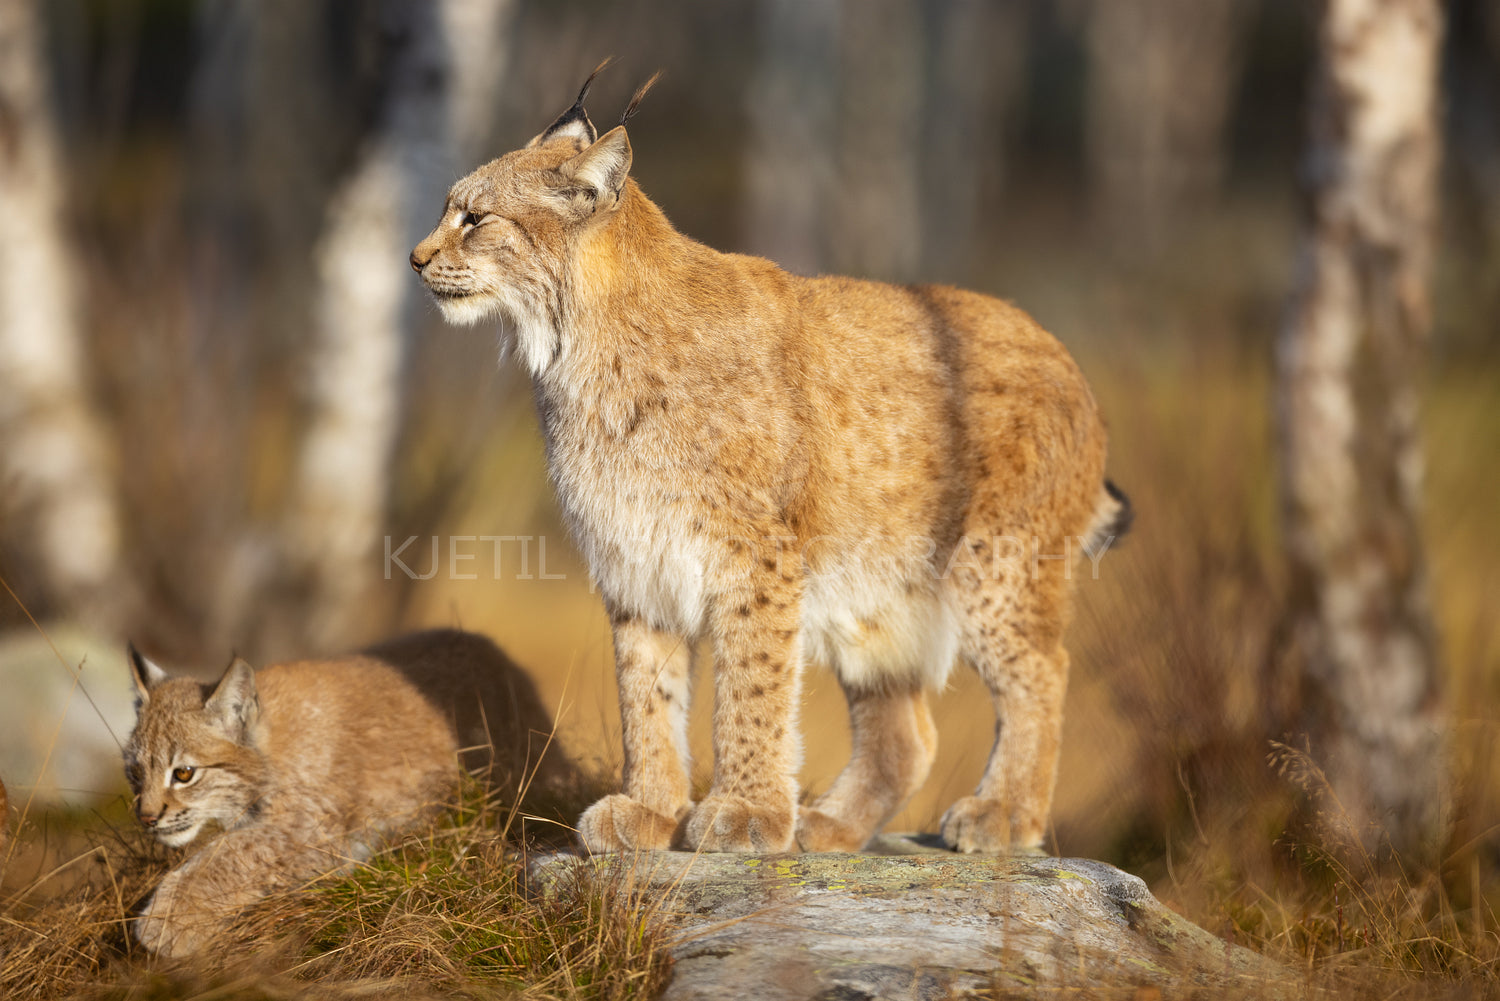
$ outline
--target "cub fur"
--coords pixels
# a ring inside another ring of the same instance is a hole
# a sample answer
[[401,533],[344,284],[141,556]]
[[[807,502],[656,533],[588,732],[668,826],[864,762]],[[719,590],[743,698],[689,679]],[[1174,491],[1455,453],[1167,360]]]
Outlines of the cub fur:
[[380,838],[412,829],[448,801],[456,788],[458,744],[450,721],[392,664],[368,655],[282,663],[256,671],[237,658],[215,685],[203,685],[188,678],[172,678],[132,648],[129,660],[138,696],[136,725],[124,749],[125,763],[139,818],[165,846],[184,847],[213,824],[224,831],[166,875],[135,923],[136,938],[150,950],[175,957],[197,952],[241,910],[260,897],[366,857]]
[[[925,780],[938,740],[926,700],[961,657],[988,683],[999,721],[988,767],[974,794],[955,803],[940,823],[944,840],[961,851],[1037,850],[1046,828],[1055,779],[1068,658],[1062,643],[1077,556],[1100,554],[1129,508],[1104,479],[1106,435],[1091,393],[1069,353],[1020,309],[986,296],[942,286],[899,286],[839,277],[798,278],[764,259],[718,252],[679,234],[629,175],[633,150],[623,124],[600,137],[582,107],[588,84],[573,106],[523,148],[484,165],[452,186],[438,226],[412,251],[411,262],[449,322],[471,323],[496,313],[510,323],[509,343],[531,377],[559,504],[600,588],[612,623],[624,740],[624,791],[593,804],[578,822],[582,843],[592,851],[666,847],[734,851],[859,850]],[[848,699],[854,756],[830,789],[798,813],[800,677],[808,659],[832,666]],[[689,654],[700,637],[711,640],[714,664],[713,781],[701,802],[690,801],[687,734]]]

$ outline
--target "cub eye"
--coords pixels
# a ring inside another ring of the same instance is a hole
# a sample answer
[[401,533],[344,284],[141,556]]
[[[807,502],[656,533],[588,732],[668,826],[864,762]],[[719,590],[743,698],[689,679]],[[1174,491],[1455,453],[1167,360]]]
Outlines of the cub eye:
[[461,223],[467,227],[473,227],[478,225],[481,220],[481,216],[472,211],[465,214]]
[[180,784],[185,784],[191,780],[195,773],[195,768],[190,766],[182,766],[174,769],[172,773],[172,777],[174,781]]

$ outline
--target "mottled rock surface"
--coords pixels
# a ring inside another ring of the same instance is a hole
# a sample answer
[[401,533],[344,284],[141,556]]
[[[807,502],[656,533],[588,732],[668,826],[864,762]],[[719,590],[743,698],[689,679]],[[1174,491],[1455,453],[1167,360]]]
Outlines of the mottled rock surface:
[[49,624],[46,636],[29,626],[0,634],[0,775],[8,787],[11,809],[18,814],[30,801],[32,808],[62,804],[77,807],[96,807],[126,791],[120,745],[134,724],[134,694],[126,665],[123,641],[114,642],[64,624]]
[[1080,859],[965,857],[934,847],[928,838],[883,837],[870,852],[762,856],[660,852],[581,859],[567,854],[539,857],[530,865],[534,882],[543,887],[591,871],[599,879],[622,879],[659,905],[663,920],[675,921],[674,970],[664,1001],[723,999],[737,1001],[908,999],[925,1001],[977,993],[1057,997],[1057,991],[1100,985],[1253,989],[1275,995],[1275,985],[1293,983],[1289,972],[1254,953],[1222,941],[1159,904],[1140,879],[1102,863]]

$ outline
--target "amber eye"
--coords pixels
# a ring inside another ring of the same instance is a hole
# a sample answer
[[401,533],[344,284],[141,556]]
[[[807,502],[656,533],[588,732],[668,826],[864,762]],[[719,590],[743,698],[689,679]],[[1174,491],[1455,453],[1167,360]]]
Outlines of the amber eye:
[[174,769],[172,773],[172,777],[174,781],[180,784],[185,784],[191,780],[195,773],[195,768],[190,766],[182,766]]

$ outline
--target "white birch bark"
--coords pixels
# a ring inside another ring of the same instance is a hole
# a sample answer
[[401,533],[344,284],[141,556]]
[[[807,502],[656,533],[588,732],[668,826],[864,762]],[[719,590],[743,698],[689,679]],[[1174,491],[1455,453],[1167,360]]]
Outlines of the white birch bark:
[[1418,520],[1422,473],[1416,381],[1429,328],[1428,274],[1433,254],[1436,170],[1439,158],[1438,91],[1442,14],[1437,0],[1327,0],[1324,7],[1307,165],[1312,207],[1296,289],[1277,347],[1278,393],[1286,546],[1293,577],[1288,633],[1304,673],[1313,743],[1357,835],[1367,846],[1379,845],[1379,827],[1402,852],[1431,852],[1440,833],[1444,769],[1437,655]]
[[412,247],[439,210],[445,186],[459,174],[458,148],[487,134],[487,117],[506,54],[503,37],[513,0],[444,0],[435,4],[390,3],[391,28],[403,45],[391,72],[390,93],[382,124],[330,205],[314,258],[318,285],[310,374],[311,422],[298,464],[291,524],[291,562],[307,575],[312,607],[306,611],[312,644],[327,647],[347,642],[359,630],[361,607],[381,572],[380,554],[401,406],[400,369],[417,290],[406,259]]
[[78,296],[81,278],[66,238],[63,219],[64,181],[57,148],[38,11],[30,0],[0,2],[0,485],[4,485],[0,513],[9,542],[22,552],[57,611],[101,615],[117,573],[120,547],[117,502],[107,463],[108,450],[86,388]]

